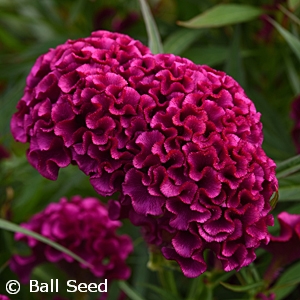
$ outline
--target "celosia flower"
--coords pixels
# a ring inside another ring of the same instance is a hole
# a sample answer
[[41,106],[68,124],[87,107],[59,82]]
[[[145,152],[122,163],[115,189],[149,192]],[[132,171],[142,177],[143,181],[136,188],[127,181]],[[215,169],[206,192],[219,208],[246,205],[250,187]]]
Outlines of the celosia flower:
[[253,103],[245,94],[242,88],[230,76],[206,66],[199,66],[186,59],[169,54],[152,55],[146,47],[126,36],[100,31],[88,38],[68,42],[40,57],[28,77],[25,93],[12,120],[12,131],[15,138],[22,142],[29,142],[28,159],[41,174],[51,179],[56,179],[59,168],[74,163],[89,177],[92,185],[99,194],[105,196],[120,192],[119,201],[110,201],[110,216],[115,219],[127,217],[136,225],[142,226],[147,242],[161,248],[164,256],[177,261],[187,277],[196,277],[205,271],[206,263],[203,258],[203,250],[209,249],[213,250],[227,272],[247,265],[255,259],[254,251],[262,242],[267,243],[269,239],[267,228],[273,221],[270,211],[269,199],[277,187],[275,164],[262,149],[262,125]]
[[272,282],[279,274],[282,268],[296,260],[300,259],[300,215],[296,214],[290,214],[287,212],[282,212],[278,215],[278,219],[280,226],[280,235],[276,236],[270,235],[270,243],[266,245],[262,247],[272,254],[272,260],[264,276],[265,280]]
[[296,144],[297,153],[300,153],[300,95],[298,95],[294,100],[292,103],[291,117],[294,121],[294,126],[292,130],[292,136],[295,146]]
[[80,276],[80,282],[88,282],[96,278],[105,278],[109,282],[114,279],[127,279],[130,275],[130,270],[125,261],[129,254],[134,249],[130,238],[125,235],[117,235],[115,230],[121,226],[120,221],[113,221],[109,219],[107,209],[98,199],[89,197],[83,199],[79,196],[73,196],[69,202],[66,198],[62,198],[58,203],[52,203],[47,206],[45,210],[33,216],[27,223],[21,224],[22,227],[26,228],[38,233],[70,250],[88,262],[92,267],[86,271],[81,269],[87,267],[76,262],[68,255],[57,250],[22,233],[15,233],[15,239],[26,242],[30,247],[32,252],[30,256],[25,256],[13,255],[10,266],[13,271],[18,274],[22,283],[28,283],[33,268],[39,264],[46,262],[56,263],[73,276]]

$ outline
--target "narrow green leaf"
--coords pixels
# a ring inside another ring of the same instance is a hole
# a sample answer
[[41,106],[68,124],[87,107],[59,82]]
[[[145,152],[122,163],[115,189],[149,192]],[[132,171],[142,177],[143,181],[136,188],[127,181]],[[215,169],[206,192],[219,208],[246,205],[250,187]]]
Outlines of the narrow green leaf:
[[235,28],[231,46],[228,55],[225,67],[225,72],[229,75],[233,77],[243,88],[246,88],[245,72],[244,71],[240,50],[240,39],[241,33],[240,26],[236,24]]
[[276,300],[279,300],[284,298],[290,294],[297,286],[300,282],[299,271],[300,273],[300,262],[297,262],[289,268],[281,275],[276,283],[269,292],[274,292],[276,295]]
[[283,6],[281,5],[279,5],[279,9],[286,15],[295,23],[299,25],[300,25],[300,21],[298,17],[294,14],[292,13],[287,9]]
[[187,296],[186,299],[187,300],[201,299],[199,297],[202,292],[205,287],[206,289],[206,287],[203,282],[203,277],[201,276],[197,276],[199,277],[194,278],[191,280],[192,282],[189,287],[189,291]]
[[225,62],[228,56],[229,49],[226,47],[219,45],[221,46],[210,45],[212,46],[194,47],[193,47],[184,52],[182,55],[187,58],[193,61],[194,63],[202,65],[205,64],[205,65],[214,66]]
[[156,54],[159,53],[163,53],[163,47],[161,41],[160,35],[148,4],[145,0],[139,0],[142,13],[145,23],[149,41],[149,47],[152,53]]
[[276,176],[278,179],[281,178],[285,177],[296,172],[300,170],[300,155],[297,155],[295,156],[277,164],[276,172]]
[[14,232],[19,232],[32,237],[39,241],[51,246],[59,251],[60,251],[70,256],[79,262],[89,267],[93,267],[90,264],[75,254],[66,248],[52,241],[37,233],[27,229],[3,219],[0,219],[0,228],[6,230]]
[[165,54],[166,53],[171,53],[176,55],[180,55],[187,49],[203,34],[203,30],[193,30],[189,29],[181,28],[170,35],[165,41],[163,46]]
[[220,282],[220,284],[224,286],[226,288],[235,292],[246,292],[262,286],[265,284],[262,282],[257,282],[252,284],[244,285],[235,285],[223,282]]
[[286,55],[284,56],[285,64],[286,68],[290,83],[291,86],[295,95],[296,95],[300,94],[300,82],[295,66],[292,62],[290,56]]
[[288,0],[288,5],[289,9],[295,11],[293,10],[297,10],[295,9],[300,6],[300,0]]
[[139,295],[124,281],[119,281],[119,286],[122,291],[132,300],[146,300],[143,298]]
[[7,47],[8,47],[14,50],[22,49],[22,43],[13,36],[13,35],[2,28],[0,26],[0,37],[1,43]]
[[256,18],[264,12],[260,9],[252,6],[240,4],[221,4],[216,6],[215,6],[210,9],[191,19],[187,21],[178,21],[178,25],[190,28],[205,28],[220,27],[239,23],[249,21]]
[[279,197],[279,193],[276,191],[270,201],[270,205],[272,209],[273,210],[276,206],[278,202]]
[[180,300],[181,298],[177,296],[172,293],[169,292],[171,291],[166,291],[166,290],[157,286],[150,284],[144,284],[146,287],[152,290],[159,295],[160,295],[161,299],[168,300]]
[[268,17],[268,21],[274,26],[283,37],[288,44],[299,60],[300,60],[300,43],[299,39],[298,39],[288,31],[285,29],[275,21],[272,19]]
[[289,186],[279,187],[279,197],[280,201],[298,201],[300,198],[300,186],[298,185],[296,186]]
[[84,0],[76,0],[78,1],[74,1],[70,10],[69,16],[67,22],[68,25],[72,25],[76,20],[78,16],[82,11],[82,10],[86,4],[86,1]]

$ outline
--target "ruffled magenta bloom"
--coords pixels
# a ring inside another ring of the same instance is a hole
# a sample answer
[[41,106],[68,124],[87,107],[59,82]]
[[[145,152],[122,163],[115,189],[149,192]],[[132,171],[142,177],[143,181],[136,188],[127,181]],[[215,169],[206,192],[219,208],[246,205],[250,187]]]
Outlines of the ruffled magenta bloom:
[[19,276],[22,283],[28,283],[33,268],[42,263],[48,262],[55,263],[65,270],[68,274],[79,276],[79,282],[88,282],[96,278],[104,278],[110,281],[114,279],[128,279],[130,275],[130,270],[125,261],[128,256],[133,250],[133,246],[130,238],[125,235],[118,235],[115,230],[121,226],[120,221],[113,221],[109,219],[106,207],[97,198],[85,198],[83,199],[79,196],[73,196],[69,202],[66,198],[62,198],[59,203],[52,203],[47,206],[45,210],[35,215],[26,223],[21,224],[22,227],[26,228],[38,233],[70,250],[82,258],[89,263],[91,267],[88,270],[86,265],[82,265],[78,263],[71,257],[35,239],[21,233],[15,233],[15,239],[26,242],[30,247],[32,252],[30,256],[24,256],[14,255],[11,260],[10,264],[10,268]]
[[280,236],[275,236],[271,235],[269,244],[262,247],[272,254],[272,260],[264,276],[266,280],[271,282],[276,279],[280,272],[283,267],[299,259],[300,259],[300,214],[290,214],[287,212],[282,212],[278,215],[278,219],[280,226]]
[[222,263],[224,270],[228,271],[246,266],[255,259],[254,251],[260,244],[269,242],[268,226],[273,224],[269,201],[273,192],[277,190],[277,181],[275,175],[275,164],[262,149],[262,125],[253,103],[236,81],[224,73],[205,66],[199,66],[186,59],[169,54],[152,55],[145,46],[124,35],[98,31],[88,38],[67,42],[39,58],[28,77],[25,94],[18,105],[18,112],[13,116],[11,127],[15,140],[31,143],[27,154],[30,162],[43,176],[55,180],[60,167],[65,167],[71,163],[76,164],[87,175],[96,191],[103,196],[108,196],[118,191],[120,195],[119,201],[110,201],[110,217],[116,219],[127,217],[134,224],[142,227],[147,242],[160,248],[165,258],[176,260],[187,277],[196,277],[206,270],[206,263],[203,258],[203,251],[210,248]]

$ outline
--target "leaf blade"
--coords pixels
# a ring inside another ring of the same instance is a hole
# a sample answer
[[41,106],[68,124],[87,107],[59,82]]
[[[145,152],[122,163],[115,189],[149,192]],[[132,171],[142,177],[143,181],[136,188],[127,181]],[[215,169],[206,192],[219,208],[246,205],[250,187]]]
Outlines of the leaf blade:
[[139,295],[124,281],[119,281],[119,285],[118,283],[120,289],[129,297],[131,298],[129,299],[136,300],[146,300]]
[[204,28],[221,27],[226,25],[230,25],[244,22],[249,21],[256,18],[264,12],[260,9],[252,6],[239,4],[220,4],[215,6],[195,17],[187,21],[177,21],[178,25],[190,28]]
[[192,45],[192,43],[196,41],[203,33],[203,31],[197,30],[193,30],[184,28],[180,28],[180,29],[176,31],[168,37],[165,41],[163,45],[164,51],[166,53],[171,53],[175,55],[180,55]]
[[293,35],[288,31],[285,29],[275,21],[272,19],[268,17],[268,21],[273,25],[282,36],[290,47],[299,60],[300,62],[300,41]]
[[148,4],[147,4],[146,0],[139,0],[140,6],[144,20],[145,23],[148,36],[149,42],[148,42],[151,52],[155,54],[162,53],[164,52],[160,36],[155,22]]
[[297,156],[292,157],[277,164],[276,173],[276,177],[279,179],[287,176],[296,172],[300,170],[300,155],[295,155]]
[[51,246],[57,250],[63,252],[68,255],[75,259],[77,261],[87,266],[91,267],[91,265],[77,255],[66,248],[56,243],[37,233],[27,229],[8,221],[3,219],[0,219],[0,228],[6,230],[14,232],[19,232],[25,234],[34,238],[46,244]]
[[300,6],[300,0],[288,0],[288,5],[289,9],[291,9],[293,11]]
[[224,286],[226,288],[232,291],[239,292],[244,292],[249,291],[256,288],[263,286],[265,284],[262,282],[257,282],[252,284],[244,285],[235,285],[223,282],[220,282],[220,284]]

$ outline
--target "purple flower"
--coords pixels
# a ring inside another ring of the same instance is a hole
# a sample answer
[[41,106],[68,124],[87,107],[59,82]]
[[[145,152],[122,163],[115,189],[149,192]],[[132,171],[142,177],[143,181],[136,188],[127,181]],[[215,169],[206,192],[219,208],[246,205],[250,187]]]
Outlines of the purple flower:
[[[203,258],[203,251],[210,248],[222,263],[224,270],[228,271],[246,266],[255,259],[254,251],[260,244],[269,242],[268,226],[273,224],[269,201],[273,192],[277,190],[277,180],[275,176],[275,164],[262,149],[262,125],[253,103],[245,94],[242,88],[230,76],[206,66],[199,66],[186,59],[169,54],[152,55],[146,47],[126,36],[99,31],[90,38],[66,43],[38,59],[28,78],[25,93],[18,106],[18,112],[14,115],[11,125],[14,137],[21,142],[30,141],[28,160],[47,178],[56,179],[59,168],[76,163],[84,173],[90,176],[91,184],[100,195],[108,196],[118,191],[120,196],[118,201],[110,201],[110,217],[114,219],[129,218],[133,224],[141,226],[147,242],[160,248],[165,258],[176,260],[187,277],[196,277],[206,270],[206,263]],[[93,47],[85,45],[93,38]]]
[[98,199],[89,197],[83,199],[79,196],[73,196],[69,202],[66,198],[62,198],[58,203],[52,203],[47,206],[45,210],[33,216],[30,221],[20,225],[23,227],[38,233],[55,242],[67,248],[88,262],[92,267],[87,270],[81,270],[88,268],[84,265],[80,265],[71,257],[29,236],[19,233],[15,233],[15,239],[23,241],[27,243],[31,249],[32,253],[30,256],[24,256],[14,255],[10,263],[10,268],[19,276],[22,283],[28,283],[32,269],[39,264],[46,262],[55,263],[72,275],[80,276],[80,282],[89,282],[97,277],[106,279],[110,281],[113,279],[127,279],[130,275],[130,270],[125,261],[129,254],[134,249],[130,238],[125,235],[117,235],[115,230],[121,226],[120,221],[113,221],[109,219],[107,209]]
[[262,247],[272,254],[272,260],[264,276],[266,280],[271,282],[276,279],[280,272],[283,267],[291,263],[296,260],[300,259],[300,214],[290,214],[287,212],[282,212],[278,215],[278,219],[280,226],[280,235],[276,236],[270,235],[270,243],[266,245]]
[[11,300],[5,295],[0,295],[0,300]]

